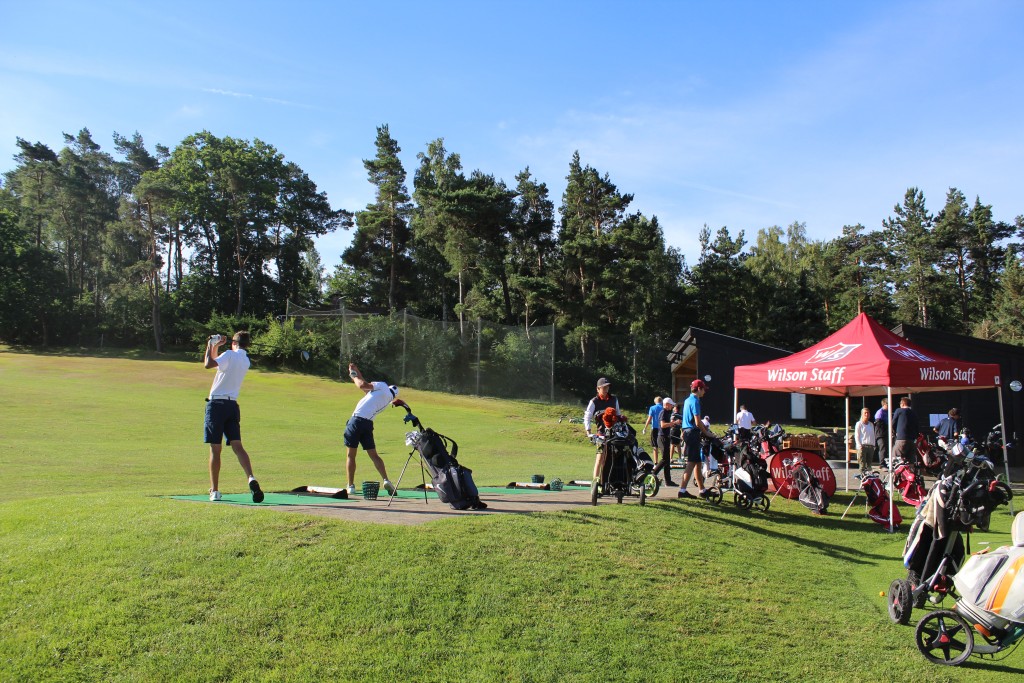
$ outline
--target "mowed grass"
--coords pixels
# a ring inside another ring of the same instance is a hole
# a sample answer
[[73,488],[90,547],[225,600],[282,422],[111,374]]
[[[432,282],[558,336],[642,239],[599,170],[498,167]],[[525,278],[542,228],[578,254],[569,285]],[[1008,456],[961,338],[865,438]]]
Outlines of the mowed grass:
[[[0,352],[0,681],[130,680],[617,681],[752,681],[1019,680],[1024,654],[949,670],[926,663],[913,644],[913,629],[890,624],[880,592],[900,575],[904,534],[888,535],[864,518],[860,503],[846,520],[838,519],[850,498],[838,495],[827,518],[813,518],[802,506],[778,498],[768,514],[657,497],[648,506],[608,504],[539,515],[467,515],[414,527],[371,525],[257,508],[179,502],[163,496],[207,491],[206,448],[201,444],[202,406],[213,374],[196,362]],[[243,436],[265,489],[282,491],[301,484],[342,485],[341,429],[360,393],[350,384],[293,374],[254,371],[242,393]],[[425,424],[454,437],[479,484],[502,484],[540,472],[550,478],[589,478],[593,449],[579,437],[581,426],[556,421],[565,408],[408,391],[402,393]],[[395,477],[405,459],[403,411],[390,409],[377,419],[377,445]],[[972,536],[972,545],[1008,543],[1009,515],[997,514],[992,533]],[[245,480],[230,454],[225,453],[222,490],[244,492]],[[364,455],[356,478],[377,478]]]

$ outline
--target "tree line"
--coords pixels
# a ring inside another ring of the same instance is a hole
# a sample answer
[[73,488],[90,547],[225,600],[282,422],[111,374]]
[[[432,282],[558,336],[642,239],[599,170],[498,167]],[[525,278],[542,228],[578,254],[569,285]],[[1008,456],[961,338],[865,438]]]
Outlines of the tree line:
[[[810,240],[803,223],[759,228],[749,243],[744,230],[703,227],[696,235],[701,253],[694,264],[667,242],[657,218],[630,209],[634,198],[574,153],[560,201],[525,167],[510,184],[481,170],[467,171],[439,137],[418,154],[410,191],[398,144],[385,124],[376,130],[375,155],[363,161],[375,199],[360,211],[334,208],[308,175],[267,142],[195,133],[173,147],[146,148],[141,135],[113,135],[113,154],[103,150],[87,128],[68,136],[60,151],[18,137],[14,168],[4,173],[0,196],[0,340],[28,345],[190,346],[212,329],[243,325],[269,331],[290,300],[309,308],[342,302],[349,308],[384,312],[410,309],[418,315],[463,325],[477,317],[529,329],[554,324],[564,341],[559,352],[570,385],[598,371],[643,385],[687,326],[693,325],[794,351],[820,339],[863,310],[887,325],[904,322],[1022,345],[1024,216],[1009,223],[994,220],[992,207],[951,187],[936,214],[913,186],[877,229],[846,224],[832,240]],[[338,267],[326,273],[313,238],[340,229],[354,231]]]

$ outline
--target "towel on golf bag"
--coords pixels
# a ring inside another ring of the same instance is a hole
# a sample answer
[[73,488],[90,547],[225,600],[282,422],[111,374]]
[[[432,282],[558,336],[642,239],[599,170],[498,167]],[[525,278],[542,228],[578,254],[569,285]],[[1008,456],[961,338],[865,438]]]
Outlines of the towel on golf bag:
[[458,510],[473,509],[484,509],[488,506],[479,499],[479,492],[472,478],[472,471],[454,462],[446,467],[438,468],[432,479],[432,485],[441,502],[449,504],[451,508]]
[[809,467],[801,463],[791,470],[791,477],[798,490],[798,500],[815,514],[825,514],[829,504],[829,496],[825,493],[821,484]]

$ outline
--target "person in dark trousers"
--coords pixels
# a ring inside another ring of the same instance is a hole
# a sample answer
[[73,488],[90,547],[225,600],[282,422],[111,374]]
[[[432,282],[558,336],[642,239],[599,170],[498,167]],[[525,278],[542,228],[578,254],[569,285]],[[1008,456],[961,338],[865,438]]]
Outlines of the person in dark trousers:
[[[584,414],[584,427],[587,438],[593,440],[594,435],[591,431],[591,427],[595,422],[595,416],[598,416],[598,422],[595,426],[600,427],[600,417],[607,408],[613,408],[617,417],[621,415],[618,399],[610,393],[610,383],[607,379],[602,377],[597,382],[597,395],[589,402]],[[605,461],[605,449],[599,447],[596,452],[593,479],[591,484],[592,492],[599,487]]]
[[660,448],[661,458],[659,463],[653,471],[654,475],[662,472],[666,486],[673,486],[677,485],[671,479],[671,457],[673,440],[678,441],[682,422],[678,407],[671,398],[667,397],[663,399],[663,409],[659,417],[660,437]]
[[210,501],[220,501],[222,497],[219,488],[219,477],[221,466],[222,439],[230,446],[248,479],[248,483],[254,503],[261,503],[265,496],[253,473],[250,458],[242,443],[240,431],[240,409],[237,401],[241,386],[250,365],[246,350],[251,342],[248,331],[239,331],[232,337],[230,350],[219,353],[220,348],[227,339],[221,335],[213,335],[208,342],[204,356],[204,368],[217,370],[207,400],[204,424],[204,442],[209,444]]
[[893,412],[891,422],[894,438],[893,455],[909,463],[916,463],[916,440],[920,431],[918,418],[911,408],[911,401],[909,396],[900,398],[900,407]]
[[876,449],[876,453],[879,461],[884,463],[888,456],[889,424],[888,402],[886,398],[881,398],[881,407],[874,413],[874,429]]

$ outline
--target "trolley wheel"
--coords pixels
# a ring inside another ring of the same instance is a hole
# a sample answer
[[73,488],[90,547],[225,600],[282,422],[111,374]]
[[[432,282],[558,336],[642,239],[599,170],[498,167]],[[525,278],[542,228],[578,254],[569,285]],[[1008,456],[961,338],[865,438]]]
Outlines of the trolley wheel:
[[716,506],[720,504],[723,498],[722,491],[717,487],[713,487],[707,490],[706,500],[712,504]]
[[615,495],[616,495],[616,500],[618,504],[622,504],[624,495],[621,490],[618,490]]
[[642,481],[642,487],[646,492],[646,497],[652,497],[656,496],[660,489],[661,483],[655,474],[646,474]]
[[921,580],[917,572],[913,570],[908,570],[906,582],[910,585],[912,597],[913,608],[920,609],[924,607],[927,599],[927,591],[922,591],[914,598],[914,592],[921,584]]
[[757,507],[763,512],[767,512],[770,508],[771,503],[769,498],[765,496],[762,496],[752,504]]
[[926,659],[932,663],[953,666],[963,663],[972,654],[974,643],[973,629],[957,612],[950,610],[938,610],[931,612],[919,621],[915,634],[915,639],[918,649]]
[[745,496],[740,496],[740,500],[739,504],[742,510],[750,510],[753,504],[752,500],[748,497],[744,495]]
[[736,506],[742,509],[744,507],[743,502],[746,498],[734,490],[734,499],[733,501]]
[[597,487],[592,487],[591,494],[591,504],[596,507],[599,496],[598,489]]
[[645,506],[646,502],[647,494],[645,487],[640,487],[639,494],[639,506]]
[[913,607],[912,602],[912,589],[909,581],[902,579],[895,579],[890,584],[887,595],[889,616],[892,622],[897,624],[906,625],[909,621]]

